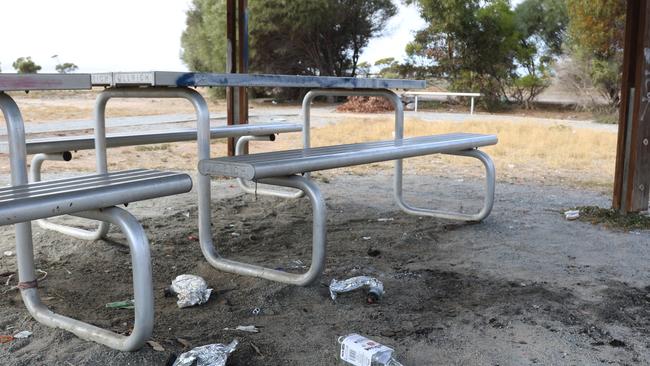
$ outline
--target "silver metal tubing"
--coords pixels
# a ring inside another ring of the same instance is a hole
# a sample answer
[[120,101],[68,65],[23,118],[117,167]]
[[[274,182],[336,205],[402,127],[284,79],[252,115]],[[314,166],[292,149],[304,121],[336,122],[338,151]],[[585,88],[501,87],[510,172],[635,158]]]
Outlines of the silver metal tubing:
[[[305,95],[302,105],[303,125],[303,143],[304,147],[310,147],[310,117],[311,103],[315,97],[320,96],[376,96],[386,98],[393,106],[395,110],[395,139],[403,139],[404,135],[404,112],[403,105],[399,96],[391,90],[385,89],[381,90],[312,90]],[[398,201],[398,206],[400,203],[398,197],[402,197],[403,173],[403,161],[398,158],[395,162],[394,191],[394,195]]]
[[[256,183],[246,181],[240,178],[236,178],[241,189],[245,192],[253,194],[257,194],[275,196],[285,198],[299,198],[304,196],[304,192],[300,190],[293,192],[283,191],[261,187],[257,187]],[[243,136],[238,139],[235,148],[235,155],[244,155],[244,148],[249,141],[274,141],[274,135],[268,135],[266,136]]]
[[[175,98],[186,99],[192,103],[197,113],[197,118],[207,119],[208,136],[210,136],[209,115],[207,104],[199,93],[194,90],[186,88],[134,88],[110,88],[106,89],[98,95],[96,99],[94,112],[95,126],[94,134],[95,138],[95,146],[97,173],[108,173],[106,132],[105,123],[106,119],[105,112],[108,101],[113,98]],[[108,224],[100,224],[97,234],[106,235],[102,232],[108,230]],[[69,233],[68,234],[75,236],[77,234]],[[208,150],[210,141],[208,137]]]
[[449,154],[461,156],[465,156],[475,158],[482,162],[486,171],[486,178],[484,204],[481,210],[475,214],[469,214],[449,212],[413,207],[406,203],[403,198],[402,193],[401,180],[395,183],[400,185],[395,189],[395,198],[400,208],[407,213],[415,215],[435,217],[446,219],[468,221],[481,221],[489,215],[493,207],[495,188],[495,167],[490,157],[485,153],[477,149],[473,149]]
[[[310,268],[304,274],[294,274],[246,263],[226,259],[220,256],[212,242],[211,237],[201,237],[201,248],[205,257],[211,265],[220,270],[227,272],[270,280],[300,286],[305,286],[314,282],[320,275],[324,269],[326,253],[326,206],[320,191],[316,184],[307,177],[296,176],[262,179],[261,183],[299,189],[308,196],[312,205],[313,214],[312,243],[312,258]],[[205,235],[205,230],[199,232]]]
[[[108,223],[102,222],[99,225],[95,230],[87,230],[66,225],[54,223],[45,219],[40,219],[35,221],[43,229],[56,231],[82,240],[94,241],[105,237],[109,230],[110,226]],[[42,164],[45,160],[60,161],[70,161],[72,158],[72,154],[67,151],[59,153],[43,153],[35,154],[32,159],[30,169],[31,182],[37,182],[41,181],[41,172]]]
[[[132,332],[128,337],[87,323],[54,313],[42,303],[35,287],[20,290],[23,300],[30,314],[38,321],[48,326],[63,329],[71,332],[83,339],[96,342],[121,351],[135,351],[142,347],[152,334],[154,321],[154,306],[152,272],[150,253],[148,240],[144,231],[136,219],[126,211],[116,207],[105,208],[105,209],[82,212],[73,214],[84,218],[109,222],[120,228],[126,236],[130,250],[133,271],[132,276],[133,280],[135,307],[135,321]],[[25,281],[21,277],[21,282]]]
[[[19,280],[22,285],[21,295],[28,310],[36,320],[50,326],[58,327],[73,332],[82,338],[95,341],[120,350],[131,351],[140,348],[152,333],[153,321],[153,295],[150,256],[147,239],[142,228],[133,217],[124,211],[115,208],[97,212],[89,212],[86,217],[114,223],[124,230],[130,245],[133,264],[134,292],[136,300],[136,321],[133,333],[127,337],[104,330],[95,326],[53,313],[41,301],[37,293],[31,226],[30,222],[15,223],[16,235],[16,254]],[[7,126],[10,154],[11,182],[13,187],[28,184],[24,125],[20,111],[13,99],[0,91],[0,109],[4,116]]]
[[[5,93],[0,92],[0,109],[4,116],[6,122],[8,135],[11,179],[12,186],[24,185],[28,183],[28,179],[26,163],[26,149],[24,125],[22,116],[18,107],[13,99]],[[16,253],[19,281],[26,283],[31,283],[36,279],[33,255],[33,250],[31,224],[30,222],[23,222],[15,225],[16,235]]]

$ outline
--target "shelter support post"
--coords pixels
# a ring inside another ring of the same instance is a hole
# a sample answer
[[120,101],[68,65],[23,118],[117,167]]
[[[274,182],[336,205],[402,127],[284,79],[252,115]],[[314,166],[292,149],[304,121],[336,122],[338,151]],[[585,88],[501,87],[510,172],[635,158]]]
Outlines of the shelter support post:
[[625,44],[619,124],[615,178],[613,197],[613,208],[625,213],[644,211],[648,209],[650,185],[650,113],[648,109],[650,105],[650,2],[646,0],[628,0],[627,5],[627,17],[625,35]]

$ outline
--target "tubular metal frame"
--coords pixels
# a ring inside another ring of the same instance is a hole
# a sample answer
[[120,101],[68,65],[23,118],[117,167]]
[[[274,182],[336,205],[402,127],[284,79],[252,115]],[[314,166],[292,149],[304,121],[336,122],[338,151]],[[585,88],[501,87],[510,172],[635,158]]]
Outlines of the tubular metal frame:
[[[237,181],[240,187],[243,191],[248,193],[274,196],[284,198],[300,198],[304,196],[304,192],[300,190],[293,193],[291,192],[272,189],[257,186],[257,183],[245,181],[243,178],[237,178]],[[273,141],[272,136],[242,136],[237,141],[235,148],[235,155],[243,155],[248,142],[253,141]]]
[[[487,154],[475,149],[469,151],[454,153],[450,155],[466,156],[480,160],[486,169],[486,194],[483,207],[477,214],[467,214],[412,207],[403,200],[403,163],[402,159],[395,160],[394,195],[397,205],[405,212],[409,214],[465,221],[480,221],[487,217],[491,211],[494,201],[495,169],[491,159]],[[303,125],[303,147],[310,147],[311,103],[317,96],[373,96],[384,97],[390,101],[395,110],[395,139],[404,139],[404,111],[400,96],[388,89],[377,90],[317,89],[309,92],[305,95],[302,105]]]
[[[87,230],[57,223],[52,222],[47,219],[40,219],[35,221],[41,228],[58,232],[83,240],[94,241],[105,237],[109,230],[110,226],[107,222],[100,222],[98,227],[93,230]],[[72,158],[72,154],[67,151],[60,153],[40,153],[33,156],[30,167],[30,172],[31,182],[37,182],[41,181],[41,169],[43,162],[47,160],[54,161],[70,161]]]
[[[59,328],[69,331],[84,339],[97,342],[122,351],[133,351],[141,348],[152,333],[153,325],[153,285],[149,246],[144,231],[135,218],[126,211],[115,207],[76,213],[76,216],[112,223],[120,228],[127,238],[131,251],[135,304],[135,322],[132,334],[125,336],[52,312],[42,303],[38,293],[35,270],[31,222],[15,223],[16,237],[16,253],[20,293],[24,303],[31,315],[38,321],[48,326]],[[0,92],[0,107],[7,125],[10,155],[11,181],[12,186],[28,184],[25,136],[23,118],[15,101],[5,93]]]

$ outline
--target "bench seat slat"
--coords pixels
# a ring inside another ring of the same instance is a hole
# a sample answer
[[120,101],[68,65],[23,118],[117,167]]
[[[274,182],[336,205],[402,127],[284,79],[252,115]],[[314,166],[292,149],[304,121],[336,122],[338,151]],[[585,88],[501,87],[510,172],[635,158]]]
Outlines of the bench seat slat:
[[0,225],[7,225],[27,221],[111,206],[187,192],[191,190],[193,184],[188,174],[139,169],[135,170],[103,174],[97,174],[72,178],[39,182],[32,184],[3,188],[0,194]]
[[[194,141],[198,138],[196,129],[178,129],[178,130],[132,133],[109,134],[106,138],[107,148],[116,147],[190,141]],[[46,153],[58,153],[66,151],[73,151],[94,149],[94,136],[88,135],[73,136],[31,139],[26,142],[27,154]],[[249,135],[257,136],[278,133],[301,132],[302,124],[286,123],[258,123],[215,127],[211,127],[211,138],[218,138],[237,137]],[[5,141],[0,146],[0,153],[8,153],[8,145]]]
[[423,155],[439,153],[451,153],[496,144],[498,140],[495,135],[472,134],[466,133],[453,133],[443,135],[425,136],[403,139],[374,142],[330,146],[246,155],[202,160],[199,164],[199,171],[205,175],[236,177],[252,180],[303,173],[313,171],[337,168],[355,165],[406,158]]

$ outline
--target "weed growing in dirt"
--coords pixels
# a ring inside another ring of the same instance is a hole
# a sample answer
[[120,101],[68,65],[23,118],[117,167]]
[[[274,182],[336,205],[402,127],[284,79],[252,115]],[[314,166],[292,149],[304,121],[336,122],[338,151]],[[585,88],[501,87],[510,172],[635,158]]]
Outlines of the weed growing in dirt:
[[587,222],[597,225],[599,224],[609,228],[623,230],[627,231],[632,230],[650,230],[650,216],[639,214],[632,214],[624,215],[613,209],[607,209],[594,206],[582,206],[574,209],[580,211],[580,221]]

